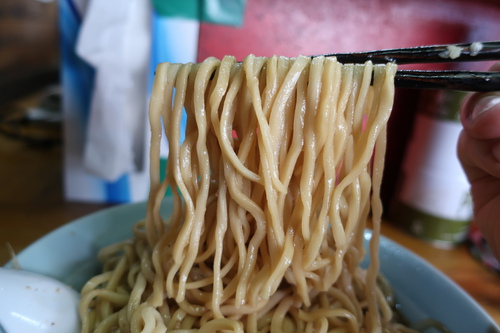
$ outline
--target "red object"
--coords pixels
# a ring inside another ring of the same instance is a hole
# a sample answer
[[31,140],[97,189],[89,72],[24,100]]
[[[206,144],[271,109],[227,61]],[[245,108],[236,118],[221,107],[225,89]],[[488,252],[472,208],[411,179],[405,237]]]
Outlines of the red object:
[[304,0],[248,0],[243,26],[239,28],[202,23],[200,31],[199,56],[200,61],[209,56],[221,58],[226,55],[234,55],[240,60],[250,53],[259,56],[283,55],[291,57],[299,55],[308,55],[338,52],[347,52],[435,44],[498,39],[500,35],[500,5],[477,1],[450,1],[376,0],[369,1],[361,0],[342,1]]
[[[430,0],[349,0],[247,0],[243,27],[220,26],[206,23],[201,24],[199,40],[198,60],[201,61],[210,56],[221,58],[227,55],[234,55],[239,61],[249,54],[260,56],[280,55],[292,57],[300,55],[311,55],[340,52],[348,52],[438,44],[494,40],[500,39],[500,1]],[[386,208],[395,191],[401,163],[413,123],[413,117],[418,106],[419,92],[415,90],[400,90],[396,94],[394,110],[389,123],[388,143],[384,181],[382,189],[382,198]],[[447,69],[450,65],[434,64],[406,65],[405,68],[418,69]],[[486,70],[492,63],[467,64],[467,69]]]

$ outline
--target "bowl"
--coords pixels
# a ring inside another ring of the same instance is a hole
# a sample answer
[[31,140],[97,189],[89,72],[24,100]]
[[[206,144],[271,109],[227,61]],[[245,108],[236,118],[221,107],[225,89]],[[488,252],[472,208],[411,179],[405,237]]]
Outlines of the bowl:
[[[380,242],[380,264],[381,272],[389,281],[395,293],[402,314],[413,323],[430,318],[438,320],[445,325],[453,332],[500,333],[500,329],[482,308],[462,289],[446,276],[423,259],[395,242],[382,236]],[[79,290],[88,279],[99,272],[100,264],[97,259],[98,250],[110,244],[132,237],[132,226],[138,221],[144,218],[146,213],[146,202],[116,206],[79,218],[57,229],[36,241],[18,254],[17,259],[22,269],[52,277]],[[161,214],[167,217],[172,209],[172,200],[166,197],[161,208]],[[366,243],[370,240],[372,233],[367,229],[364,234]],[[368,255],[361,265],[368,266],[369,260]],[[424,332],[439,332],[432,328]]]

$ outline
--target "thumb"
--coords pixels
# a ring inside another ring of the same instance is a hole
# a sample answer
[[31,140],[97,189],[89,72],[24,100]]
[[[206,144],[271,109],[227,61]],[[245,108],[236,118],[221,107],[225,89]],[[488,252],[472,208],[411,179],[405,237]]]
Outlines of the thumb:
[[[494,92],[490,93],[475,93],[468,95],[462,104],[461,113],[461,121],[467,134],[473,138],[478,139],[493,139],[500,138],[500,92]],[[496,62],[490,69],[490,71],[500,71],[500,62]]]
[[500,138],[500,92],[494,92],[492,93],[475,93],[467,96],[462,105],[460,116],[464,129],[472,138],[479,139],[493,139]]

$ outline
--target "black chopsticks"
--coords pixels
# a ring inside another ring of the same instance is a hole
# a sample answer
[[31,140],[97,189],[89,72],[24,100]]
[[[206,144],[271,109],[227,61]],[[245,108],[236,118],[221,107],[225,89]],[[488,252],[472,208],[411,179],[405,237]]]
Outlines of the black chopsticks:
[[[323,56],[331,57],[333,56],[337,57],[338,61],[344,63],[363,63],[369,60],[375,63],[381,63],[394,62],[399,65],[408,64],[433,63],[462,62],[493,60],[500,60],[500,41],[491,41],[489,42],[479,42],[460,44],[450,44],[404,48],[379,50],[364,52],[340,53],[324,54]],[[318,55],[311,57],[317,57]]]
[[[391,62],[401,65],[407,64],[465,62],[496,60],[500,60],[500,41],[492,41],[457,44],[451,44],[392,49],[363,52],[327,54],[322,56],[335,57],[342,63],[363,63],[367,61],[371,61],[376,64]],[[466,91],[500,91],[500,72],[443,71],[407,70],[398,70],[395,79],[395,86],[405,88],[459,90]]]
[[412,70],[398,70],[395,76],[395,86],[401,88],[430,89],[485,92],[500,91],[500,72],[482,72],[460,71],[434,71]]

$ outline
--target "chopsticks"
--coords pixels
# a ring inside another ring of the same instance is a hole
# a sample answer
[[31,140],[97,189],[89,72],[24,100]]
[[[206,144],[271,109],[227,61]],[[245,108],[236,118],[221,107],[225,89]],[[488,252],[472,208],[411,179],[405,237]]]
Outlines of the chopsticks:
[[[457,44],[451,44],[415,47],[409,48],[389,49],[365,52],[323,54],[323,56],[331,57],[335,56],[341,63],[363,63],[367,61],[371,61],[376,64],[393,62],[399,65],[408,64],[433,63],[447,63],[500,60],[500,41],[493,41],[489,42],[480,42]],[[464,91],[500,91],[500,72],[446,71],[398,70],[395,77],[395,86],[405,88],[459,90]]]
[[[329,57],[334,56],[342,63],[363,63],[369,60],[375,63],[381,63],[394,62],[400,65],[407,64],[426,63],[479,61],[490,60],[500,60],[500,41],[492,41],[490,42],[479,42],[459,44],[450,44],[404,48],[379,50],[375,51],[346,53],[335,53],[321,55]],[[318,55],[312,57],[320,56]]]
[[484,92],[500,91],[500,72],[484,72],[462,71],[438,71],[398,70],[395,76],[395,86],[401,88],[432,89]]

